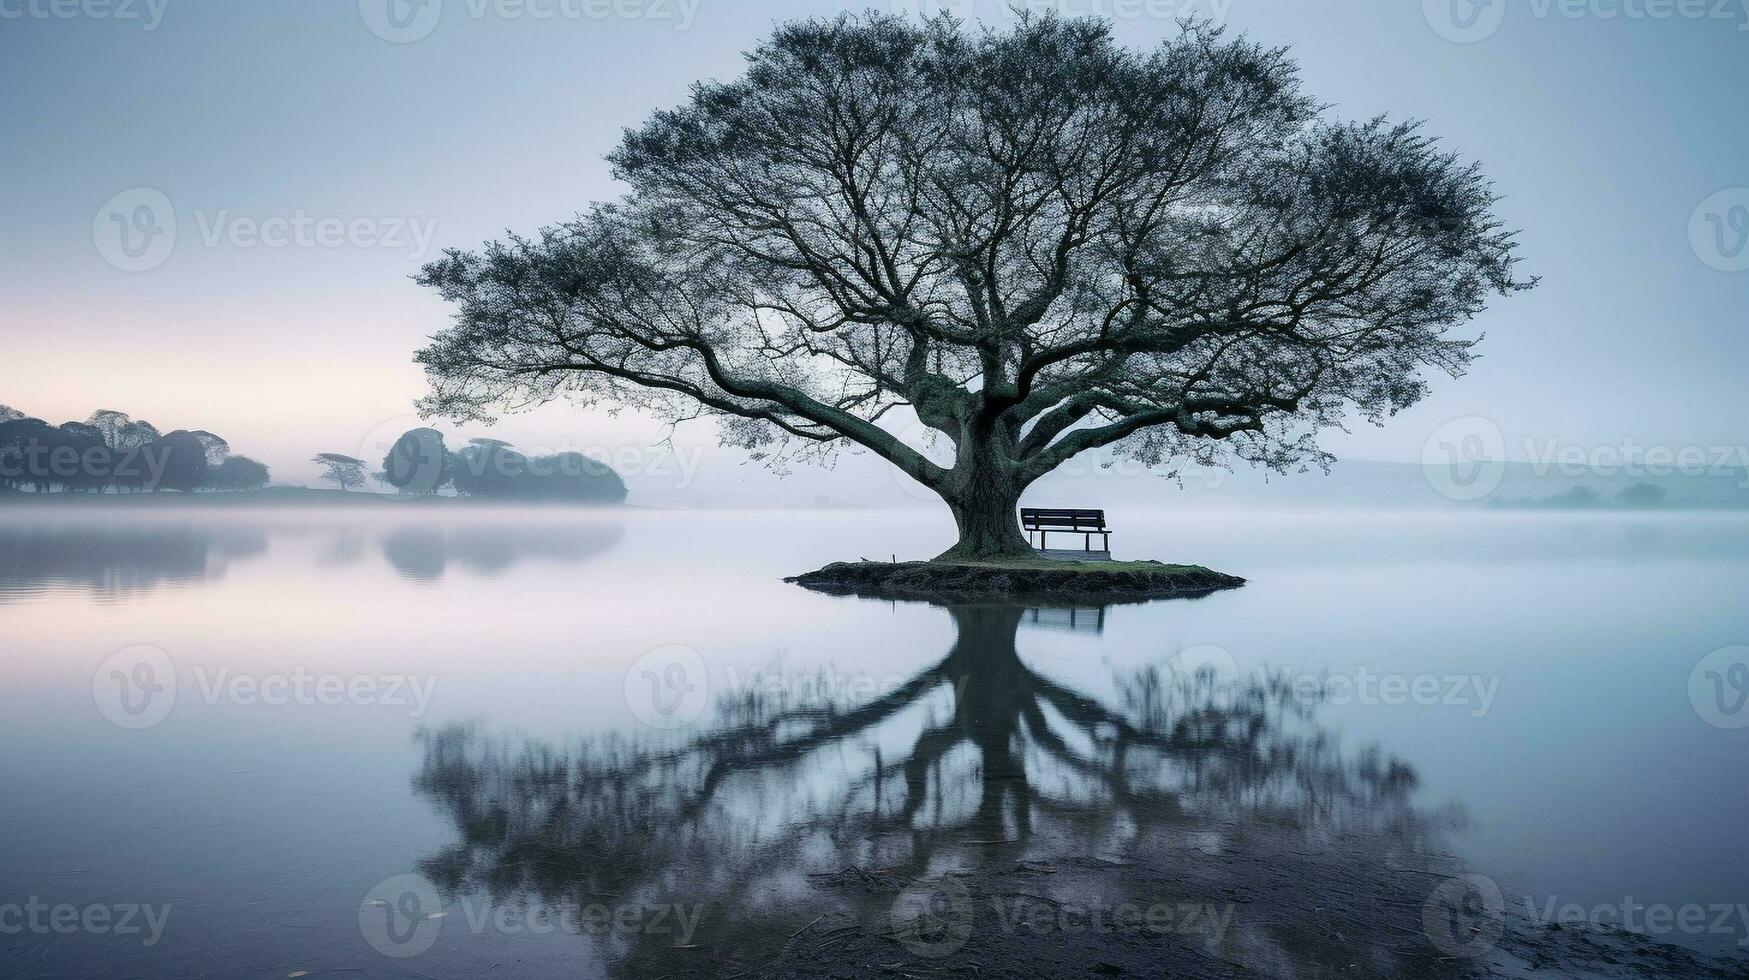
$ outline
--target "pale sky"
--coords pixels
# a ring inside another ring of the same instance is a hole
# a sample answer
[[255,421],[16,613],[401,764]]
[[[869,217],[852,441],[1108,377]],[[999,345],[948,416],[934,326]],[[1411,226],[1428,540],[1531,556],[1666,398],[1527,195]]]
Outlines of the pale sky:
[[[782,18],[869,6],[783,0],[434,0],[387,10],[388,0],[0,0],[0,330],[0,401],[56,423],[114,407],[168,428],[209,428],[273,467],[278,482],[309,480],[315,451],[355,452],[378,429],[405,421],[424,382],[409,357],[446,319],[445,307],[407,279],[436,250],[552,223],[619,193],[602,159],[624,128],[681,99],[693,79],[737,75],[742,53]],[[1749,272],[1711,268],[1749,265],[1749,124],[1741,99],[1749,89],[1749,3],[1523,2],[1329,0],[1064,0],[1056,10],[1116,13],[1123,41],[1146,46],[1177,31],[1171,13],[1211,15],[1263,42],[1292,46],[1309,91],[1346,118],[1420,116],[1461,155],[1480,160],[1504,198],[1500,214],[1522,232],[1523,271],[1545,277],[1538,291],[1501,300],[1470,329],[1487,335],[1478,367],[1384,429],[1332,435],[1325,444],[1347,458],[1418,460],[1429,433],[1454,416],[1483,415],[1497,422],[1515,459],[1526,443],[1740,446],[1749,443]],[[638,446],[661,435],[658,421],[557,407],[506,423],[495,434],[532,445]],[[118,230],[98,219],[116,194],[161,192],[177,216],[169,253],[117,254]],[[275,232],[275,220],[312,222],[305,240],[269,248],[250,236]],[[978,0],[951,8],[997,19],[1006,5]],[[692,427],[681,441],[711,442],[708,427]],[[335,219],[321,241],[315,221]]]

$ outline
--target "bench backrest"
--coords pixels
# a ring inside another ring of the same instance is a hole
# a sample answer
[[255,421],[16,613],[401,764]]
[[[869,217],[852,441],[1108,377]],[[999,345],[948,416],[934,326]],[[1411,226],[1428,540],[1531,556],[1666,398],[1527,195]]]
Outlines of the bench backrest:
[[1021,508],[1023,529],[1031,530],[1105,531],[1106,527],[1104,511],[1099,509],[1055,509]]

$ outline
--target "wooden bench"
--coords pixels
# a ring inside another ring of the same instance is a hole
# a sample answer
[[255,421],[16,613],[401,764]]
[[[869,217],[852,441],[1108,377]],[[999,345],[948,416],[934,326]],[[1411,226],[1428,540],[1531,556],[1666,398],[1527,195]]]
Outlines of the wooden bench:
[[1048,532],[1054,531],[1084,534],[1084,551],[1092,553],[1091,535],[1098,532],[1102,537],[1102,552],[1109,556],[1109,535],[1103,510],[1097,509],[1055,509],[1021,508],[1021,522],[1031,544],[1033,532],[1038,532],[1038,550],[1047,552]]

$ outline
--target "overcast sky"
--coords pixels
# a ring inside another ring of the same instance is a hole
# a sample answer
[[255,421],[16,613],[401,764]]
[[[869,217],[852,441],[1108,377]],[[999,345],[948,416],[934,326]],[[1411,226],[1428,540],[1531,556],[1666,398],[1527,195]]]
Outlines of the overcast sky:
[[[602,159],[624,128],[683,98],[691,80],[738,74],[741,54],[781,19],[869,5],[777,0],[427,0],[417,8],[389,0],[0,0],[0,324],[0,401],[57,423],[115,407],[169,428],[210,428],[273,466],[280,481],[309,479],[314,451],[352,451],[405,420],[423,382],[409,355],[445,321],[445,307],[407,279],[435,251],[554,222],[618,192]],[[1418,460],[1431,433],[1456,416],[1493,419],[1513,459],[1530,443],[1738,446],[1749,442],[1748,272],[1749,200],[1749,0],[1599,0],[1595,3],[1335,0],[1069,0],[1055,10],[1112,13],[1125,43],[1148,46],[1177,31],[1172,13],[1209,15],[1264,42],[1292,46],[1308,90],[1343,117],[1417,117],[1495,180],[1507,222],[1522,229],[1524,271],[1545,278],[1539,290],[1500,301],[1469,329],[1487,334],[1478,367],[1387,427],[1333,435],[1326,444],[1347,458]],[[637,445],[662,435],[654,421],[554,407],[500,426],[499,435],[535,446]],[[303,217],[307,240],[271,247],[251,237]],[[144,237],[158,210],[139,208],[163,199],[175,213],[175,236]],[[951,7],[996,20],[1007,6],[980,0]],[[709,429],[695,428],[682,441],[709,442]],[[322,241],[315,221],[341,221]]]

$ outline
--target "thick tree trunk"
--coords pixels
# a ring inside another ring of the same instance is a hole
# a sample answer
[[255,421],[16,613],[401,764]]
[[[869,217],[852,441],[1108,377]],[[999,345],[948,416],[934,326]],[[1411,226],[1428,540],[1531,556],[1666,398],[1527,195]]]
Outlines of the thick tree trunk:
[[946,485],[940,489],[954,516],[959,534],[959,542],[936,560],[979,560],[1032,555],[1032,549],[1020,527],[1017,512],[1020,495],[1024,486],[1001,457],[993,439],[968,440],[958,446],[961,457]]

